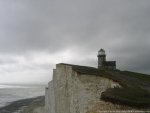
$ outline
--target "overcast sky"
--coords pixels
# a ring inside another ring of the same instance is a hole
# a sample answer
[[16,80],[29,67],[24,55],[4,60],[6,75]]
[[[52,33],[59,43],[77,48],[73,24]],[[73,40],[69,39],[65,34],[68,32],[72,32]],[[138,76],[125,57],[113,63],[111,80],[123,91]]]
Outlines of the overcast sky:
[[105,48],[108,60],[117,60],[117,68],[124,70],[130,70],[150,74],[150,4],[150,0],[58,0],[0,0],[0,83],[19,83],[38,84],[40,83],[45,84],[52,79],[52,69],[55,68],[55,64],[60,62],[92,66],[97,67],[97,51],[101,48]]

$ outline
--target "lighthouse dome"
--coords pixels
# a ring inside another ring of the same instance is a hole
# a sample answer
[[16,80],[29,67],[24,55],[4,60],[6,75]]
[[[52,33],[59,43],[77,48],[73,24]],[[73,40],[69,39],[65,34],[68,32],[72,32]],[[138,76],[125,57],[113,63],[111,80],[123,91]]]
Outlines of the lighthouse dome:
[[105,55],[105,50],[104,49],[100,49],[98,52],[98,55]]

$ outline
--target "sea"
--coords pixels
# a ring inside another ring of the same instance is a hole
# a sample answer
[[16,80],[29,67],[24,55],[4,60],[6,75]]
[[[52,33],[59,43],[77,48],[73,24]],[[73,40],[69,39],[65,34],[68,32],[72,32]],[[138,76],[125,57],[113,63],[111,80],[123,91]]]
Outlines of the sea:
[[45,86],[43,85],[36,85],[38,86],[34,85],[0,85],[0,107],[3,107],[11,103],[11,102],[23,99],[31,98],[39,96],[43,96],[45,91]]

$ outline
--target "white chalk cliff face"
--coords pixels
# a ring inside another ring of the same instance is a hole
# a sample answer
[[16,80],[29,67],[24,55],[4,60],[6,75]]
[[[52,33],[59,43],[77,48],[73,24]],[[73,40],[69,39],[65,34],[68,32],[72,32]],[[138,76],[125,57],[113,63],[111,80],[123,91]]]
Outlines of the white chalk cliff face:
[[119,84],[109,79],[94,75],[89,75],[79,74],[73,70],[71,65],[59,64],[57,64],[56,67],[57,68],[53,70],[53,80],[49,82],[48,88],[46,88],[46,93],[45,97],[46,102],[45,105],[45,109],[46,113],[101,113],[98,111],[117,110],[128,110],[133,108],[131,108],[126,106],[116,105],[113,104],[108,102],[105,102],[100,99],[101,95],[101,93],[105,91],[106,89],[115,87],[116,86],[121,87]]

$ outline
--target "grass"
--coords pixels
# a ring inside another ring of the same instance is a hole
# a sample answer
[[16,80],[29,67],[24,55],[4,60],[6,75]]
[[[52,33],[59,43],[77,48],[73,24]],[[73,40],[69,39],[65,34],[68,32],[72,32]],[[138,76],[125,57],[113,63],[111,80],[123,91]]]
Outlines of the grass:
[[142,74],[134,72],[124,71],[117,70],[113,70],[102,68],[104,69],[99,69],[91,67],[82,66],[72,65],[73,69],[74,70],[79,73],[81,74],[94,75],[98,76],[105,77],[119,83],[122,87],[120,88],[112,88],[108,89],[104,92],[102,93],[101,98],[102,100],[111,102],[117,104],[121,104],[130,106],[135,107],[142,107],[140,108],[150,107],[150,75]]

